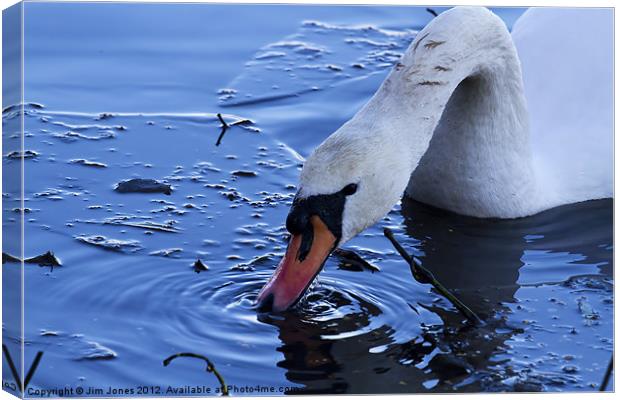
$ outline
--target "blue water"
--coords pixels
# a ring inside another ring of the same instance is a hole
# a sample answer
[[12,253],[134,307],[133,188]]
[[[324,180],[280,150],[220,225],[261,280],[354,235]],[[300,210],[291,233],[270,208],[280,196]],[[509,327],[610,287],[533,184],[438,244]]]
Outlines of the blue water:
[[[62,267],[24,266],[26,366],[38,351],[45,352],[30,389],[79,388],[98,397],[146,387],[146,395],[180,394],[185,385],[219,387],[200,360],[178,359],[165,368],[161,361],[177,352],[195,352],[209,357],[236,395],[262,394],[245,387],[260,385],[288,393],[362,393],[484,391],[596,391],[612,351],[612,200],[601,200],[563,207],[529,218],[512,221],[488,221],[461,217],[405,200],[383,220],[347,244],[382,271],[348,271],[343,260],[333,256],[299,308],[281,315],[258,314],[252,305],[258,291],[272,273],[286,246],[285,220],[303,159],[314,147],[350,117],[370,97],[412,38],[433,16],[421,7],[265,6],[29,3],[25,4],[25,102],[25,118],[25,148],[37,153],[25,161],[25,254],[30,257],[51,250],[62,260]],[[468,328],[457,311],[428,286],[413,282],[407,267],[382,235],[383,227],[392,227],[397,237],[443,282],[487,321],[486,327]],[[152,178],[172,185],[172,193],[117,193],[114,185],[130,178]],[[4,199],[5,226],[17,221],[19,204],[14,195]],[[253,122],[228,129],[219,148],[214,145],[220,132],[218,112],[230,123],[247,118]],[[13,281],[19,277],[19,264],[3,264],[3,279]],[[510,27],[523,9],[497,9]],[[3,326],[4,341],[13,342],[20,336],[15,326]],[[16,122],[18,114],[9,110],[2,115],[5,128]],[[191,266],[199,258],[210,270],[196,273]],[[17,161],[4,157],[5,168],[14,168]],[[252,171],[256,176],[236,176],[235,171]],[[4,138],[14,145],[19,138]]]

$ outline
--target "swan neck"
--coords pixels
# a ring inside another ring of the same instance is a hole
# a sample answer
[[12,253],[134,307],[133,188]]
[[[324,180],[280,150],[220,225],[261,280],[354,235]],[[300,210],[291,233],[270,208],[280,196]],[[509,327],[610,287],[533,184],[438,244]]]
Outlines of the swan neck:
[[[529,136],[528,117],[519,60],[509,32],[502,21],[486,9],[452,9],[442,18],[437,18],[419,33],[403,57],[362,112],[366,118],[374,121],[386,142],[398,144],[392,150],[401,157],[403,171],[408,171],[411,178],[403,188],[416,199],[464,214],[484,217],[501,215],[501,209],[513,209],[515,214],[528,213],[527,204],[532,204],[531,197],[536,195]],[[494,200],[467,199],[466,195],[473,197],[482,196],[485,190],[496,191]],[[508,201],[515,203],[513,208],[502,206]]]
[[[410,149],[410,167],[413,171],[424,154],[442,118],[460,118],[462,122],[480,128],[480,134],[509,136],[513,144],[517,142],[528,143],[527,109],[524,95],[520,64],[510,34],[502,21],[488,10],[461,8],[442,14],[421,31],[375,95],[360,114],[381,122],[383,135],[397,135],[401,143],[408,144]],[[452,97],[452,102],[462,103],[450,108],[454,115],[444,113]]]

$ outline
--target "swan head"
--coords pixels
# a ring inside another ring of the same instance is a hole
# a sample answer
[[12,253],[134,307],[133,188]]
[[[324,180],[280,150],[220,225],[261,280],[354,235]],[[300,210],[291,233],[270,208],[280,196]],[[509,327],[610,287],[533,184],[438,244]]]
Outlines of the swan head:
[[291,236],[285,255],[271,278],[259,293],[258,302],[262,309],[282,311],[294,305],[302,296],[321,270],[326,260],[332,251],[383,217],[399,199],[408,181],[408,174],[397,174],[393,171],[403,171],[402,159],[390,150],[396,149],[384,142],[379,147],[372,135],[365,136],[361,133],[369,130],[345,131],[341,128],[318,147],[305,162],[301,174],[299,187],[286,221],[286,227]]

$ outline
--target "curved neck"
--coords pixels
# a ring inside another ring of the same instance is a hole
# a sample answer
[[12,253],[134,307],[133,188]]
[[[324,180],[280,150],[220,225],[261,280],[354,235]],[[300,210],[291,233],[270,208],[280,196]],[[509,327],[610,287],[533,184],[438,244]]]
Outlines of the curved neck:
[[372,122],[375,134],[388,136],[408,152],[404,155],[402,168],[412,173],[407,192],[416,199],[463,214],[484,217],[515,217],[534,213],[532,197],[538,194],[534,184],[528,128],[528,119],[519,60],[510,35],[502,21],[487,9],[466,7],[453,9],[440,15],[420,32],[403,57],[375,95],[351,122],[354,127],[358,117]]

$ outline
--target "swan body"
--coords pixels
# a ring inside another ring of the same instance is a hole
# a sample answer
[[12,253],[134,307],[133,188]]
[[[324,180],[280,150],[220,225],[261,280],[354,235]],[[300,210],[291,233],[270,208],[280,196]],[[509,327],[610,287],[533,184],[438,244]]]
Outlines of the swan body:
[[546,208],[598,198],[609,198],[613,196],[613,85],[613,14],[609,9],[599,8],[577,9],[531,8],[513,26],[512,37],[521,60],[531,131],[531,146],[533,151],[534,165],[547,195]]
[[375,94],[359,112],[315,149],[306,161],[301,173],[299,189],[286,226],[293,236],[285,257],[270,281],[261,292],[259,299],[272,298],[274,308],[283,309],[294,303],[321,268],[329,243],[334,249],[383,217],[401,198],[403,193],[419,201],[464,215],[485,218],[514,218],[528,216],[558,205],[612,196],[612,149],[607,147],[612,141],[612,14],[607,10],[574,10],[536,9],[527,11],[516,24],[513,38],[500,18],[487,9],[479,7],[456,7],[439,15],[420,32]]

